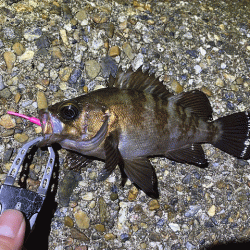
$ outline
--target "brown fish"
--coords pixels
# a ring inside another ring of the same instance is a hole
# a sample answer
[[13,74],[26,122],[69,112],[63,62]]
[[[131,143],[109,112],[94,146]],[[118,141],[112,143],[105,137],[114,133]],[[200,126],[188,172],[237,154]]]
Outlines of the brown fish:
[[42,146],[58,143],[64,148],[77,153],[71,156],[71,161],[74,166],[85,166],[88,161],[88,157],[94,157],[105,161],[105,168],[100,172],[99,180],[105,180],[118,165],[123,177],[126,176],[149,196],[153,198],[159,198],[156,173],[148,158],[152,156],[163,156],[178,162],[192,164],[203,167],[208,165],[201,144],[208,143],[238,158],[250,159],[250,112],[240,112],[212,121],[212,110],[208,99],[205,94],[197,90],[174,95],[167,91],[164,85],[153,75],[149,76],[148,72],[144,73],[140,70],[134,72],[130,69],[126,72],[118,71],[116,78],[110,77],[107,88],[97,90],[79,97],[61,102],[51,106],[46,110],[42,110],[39,115],[45,140],[39,145]]

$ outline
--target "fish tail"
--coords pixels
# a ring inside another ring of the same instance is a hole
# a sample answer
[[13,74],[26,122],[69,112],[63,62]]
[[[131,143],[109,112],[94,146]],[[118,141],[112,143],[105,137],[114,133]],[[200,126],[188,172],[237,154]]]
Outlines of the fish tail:
[[250,112],[240,112],[217,119],[214,123],[219,129],[219,133],[215,143],[211,143],[216,147],[225,152],[236,157],[244,159],[250,159]]

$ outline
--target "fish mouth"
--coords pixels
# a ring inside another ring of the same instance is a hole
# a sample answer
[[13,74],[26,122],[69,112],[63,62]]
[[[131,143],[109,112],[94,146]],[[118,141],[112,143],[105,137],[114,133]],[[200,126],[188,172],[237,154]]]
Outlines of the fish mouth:
[[40,110],[39,113],[39,118],[41,125],[42,131],[44,138],[38,145],[40,147],[45,146],[49,146],[54,143],[61,141],[62,139],[61,135],[60,135],[63,129],[63,124],[60,120],[55,117],[47,110]]

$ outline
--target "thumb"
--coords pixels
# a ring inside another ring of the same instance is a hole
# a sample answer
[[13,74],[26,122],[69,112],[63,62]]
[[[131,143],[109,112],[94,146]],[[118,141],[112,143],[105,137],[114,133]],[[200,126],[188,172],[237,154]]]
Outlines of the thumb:
[[23,215],[20,211],[16,210],[5,210],[1,216],[0,214],[0,250],[20,250],[22,247],[24,239],[25,233],[26,224],[25,223],[25,219]]

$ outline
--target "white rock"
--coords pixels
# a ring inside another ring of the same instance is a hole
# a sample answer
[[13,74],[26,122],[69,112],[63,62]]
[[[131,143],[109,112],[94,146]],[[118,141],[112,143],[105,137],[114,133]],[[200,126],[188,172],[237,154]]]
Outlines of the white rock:
[[24,61],[33,59],[34,55],[34,51],[28,50],[26,50],[19,58],[20,61],[23,61],[24,59]]
[[200,46],[199,51],[202,56],[205,56],[206,54],[206,50],[201,47]]
[[68,46],[69,44],[67,34],[65,29],[61,29],[60,31],[60,35],[62,40],[64,44]]
[[207,212],[210,217],[214,216],[215,215],[215,211],[216,209],[215,205],[213,205],[209,208],[208,212]]
[[221,63],[221,69],[225,69],[226,68],[226,64],[225,63]]
[[39,63],[37,67],[38,70],[41,71],[44,69],[45,64],[43,63]]
[[124,229],[126,222],[128,219],[127,214],[128,216],[128,203],[126,202],[121,202],[119,203],[120,207],[118,218],[118,224],[117,226],[119,230]]
[[87,192],[86,194],[82,196],[83,201],[84,200],[91,201],[93,198],[93,193],[91,192]]
[[199,66],[201,65],[195,65],[194,68],[196,74],[199,74],[202,70],[203,69]]
[[135,58],[132,63],[132,65],[134,69],[135,70],[136,70],[141,66],[143,65],[144,59],[143,54],[141,53],[139,53]]
[[180,226],[178,224],[174,223],[170,223],[168,224],[169,226],[174,232],[179,231],[180,231]]
[[54,80],[58,77],[58,74],[56,70],[55,69],[51,69],[50,72],[50,77],[53,81]]

